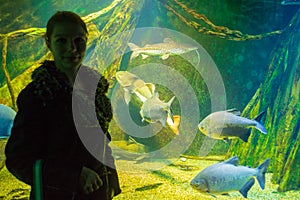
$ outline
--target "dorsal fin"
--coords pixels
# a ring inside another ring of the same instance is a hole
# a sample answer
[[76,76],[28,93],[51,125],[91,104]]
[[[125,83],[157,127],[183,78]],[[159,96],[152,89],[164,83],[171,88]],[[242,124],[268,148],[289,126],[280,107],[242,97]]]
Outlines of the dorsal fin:
[[222,162],[228,164],[233,164],[231,165],[237,166],[239,161],[239,160],[237,156],[234,156]]
[[234,108],[231,109],[229,109],[225,111],[233,114],[239,116],[241,115],[241,113],[238,109]]

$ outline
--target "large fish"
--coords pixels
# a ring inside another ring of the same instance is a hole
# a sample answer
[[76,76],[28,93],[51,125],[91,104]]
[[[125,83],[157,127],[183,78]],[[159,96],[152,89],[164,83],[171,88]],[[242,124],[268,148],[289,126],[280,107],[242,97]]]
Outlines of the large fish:
[[197,50],[198,48],[197,46],[193,46],[188,44],[180,43],[178,43],[169,38],[165,38],[162,43],[151,44],[147,44],[143,47],[140,47],[133,43],[127,43],[130,48],[132,52],[130,60],[134,59],[135,58],[141,54],[143,59],[147,58],[149,55],[160,56],[162,57],[160,58],[164,60],[166,59],[171,55],[178,55],[186,53],[192,51],[196,50],[196,51],[198,58],[198,64],[200,61],[200,56]]
[[0,138],[8,138],[10,136],[11,130],[16,113],[13,109],[5,105],[1,104],[0,105]]
[[141,154],[145,154],[147,150],[146,151],[146,146],[140,143],[139,143],[131,137],[129,135],[129,140],[127,141],[123,140],[115,141],[111,141],[109,145],[111,147],[112,151],[112,155],[113,155],[115,159],[130,160],[136,160]]
[[16,113],[13,109],[5,105],[1,104],[0,105],[0,170],[4,167],[5,163],[5,156],[4,152],[7,140],[10,137],[11,133],[11,129],[13,125],[14,120]]
[[238,166],[238,158],[235,156],[227,160],[210,166],[204,169],[191,180],[190,185],[195,189],[201,192],[210,194],[215,197],[215,194],[219,194],[228,195],[228,192],[233,191],[239,191],[246,199],[248,192],[254,184],[254,178],[255,176],[262,190],[265,188],[265,174],[270,161],[270,159],[266,159],[263,163],[256,168],[252,168],[245,166]]
[[267,134],[267,131],[263,124],[260,123],[261,118],[265,112],[260,113],[258,116],[253,119],[250,119],[240,116],[241,112],[236,109],[230,109],[230,110],[214,112],[209,115],[200,122],[198,126],[199,130],[205,135],[211,138],[218,139],[222,139],[225,141],[232,138],[239,138],[246,142],[248,141],[249,136],[251,132],[250,128],[254,127],[255,128],[264,134]]
[[154,123],[159,122],[165,127],[167,123],[169,126],[175,134],[178,134],[178,127],[180,120],[180,116],[176,115],[172,116],[171,110],[170,108],[172,103],[175,98],[175,96],[172,97],[167,103],[160,100],[158,94],[159,93],[154,93],[152,97],[146,100],[143,104],[140,111],[140,114],[142,118],[142,121],[145,121],[149,123]]
[[124,90],[124,98],[126,103],[128,104],[131,98],[132,94],[136,94],[142,102],[144,102],[151,97],[154,93],[155,89],[155,85],[152,83],[146,83],[137,76],[127,71],[120,71],[116,72],[116,78],[117,80],[123,88]]

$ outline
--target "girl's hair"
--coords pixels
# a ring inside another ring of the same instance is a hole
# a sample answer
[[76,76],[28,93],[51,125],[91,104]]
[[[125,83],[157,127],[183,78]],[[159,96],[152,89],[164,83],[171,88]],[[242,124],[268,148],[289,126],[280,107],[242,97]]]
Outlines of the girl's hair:
[[80,16],[73,12],[69,11],[57,11],[48,21],[46,27],[46,33],[45,37],[46,41],[48,41],[51,35],[56,24],[60,22],[70,22],[75,23],[81,25],[85,32],[87,37],[88,33],[87,28],[85,23],[81,18]]

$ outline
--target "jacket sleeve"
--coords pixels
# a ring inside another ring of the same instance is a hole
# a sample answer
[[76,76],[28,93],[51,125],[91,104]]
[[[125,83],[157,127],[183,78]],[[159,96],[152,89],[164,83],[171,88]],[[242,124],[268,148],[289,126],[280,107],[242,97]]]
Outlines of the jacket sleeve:
[[42,161],[42,173],[43,187],[58,190],[73,192],[77,190],[80,172],[81,172],[82,166],[67,159],[61,158],[54,159],[54,158],[49,159],[46,155],[45,148],[47,144],[47,133],[46,128],[47,118],[43,114],[45,110],[42,100],[35,95],[32,88],[29,84],[20,94],[17,101],[18,111],[15,118],[13,127],[5,149],[7,169],[18,179],[30,185],[33,185],[33,165],[35,161],[41,159]]

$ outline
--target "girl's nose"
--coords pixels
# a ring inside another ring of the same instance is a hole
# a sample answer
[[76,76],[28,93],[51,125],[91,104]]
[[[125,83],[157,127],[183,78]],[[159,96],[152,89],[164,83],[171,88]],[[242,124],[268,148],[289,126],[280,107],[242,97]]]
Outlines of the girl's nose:
[[74,40],[71,40],[70,43],[70,48],[72,52],[76,52],[77,50],[77,46]]

